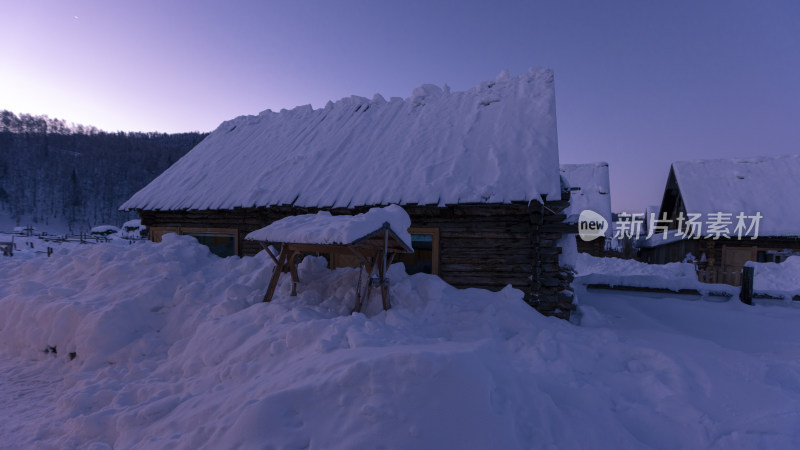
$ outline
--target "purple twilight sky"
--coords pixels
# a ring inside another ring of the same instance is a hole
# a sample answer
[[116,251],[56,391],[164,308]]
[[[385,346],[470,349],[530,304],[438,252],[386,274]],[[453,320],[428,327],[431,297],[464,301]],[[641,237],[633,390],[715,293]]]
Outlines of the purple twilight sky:
[[454,90],[465,90],[505,69],[516,75],[533,65],[555,70],[560,156],[564,163],[604,161],[610,162],[613,210],[638,210],[660,201],[671,161],[800,153],[800,1],[770,1],[566,1],[560,0],[505,2],[469,1],[184,1],[142,0],[126,2],[56,0],[0,1],[0,27],[6,36],[0,67],[0,108],[20,113],[43,114],[112,131],[211,131],[221,122],[239,115],[310,104],[316,107],[352,94],[408,97],[414,87],[424,83],[447,84]]

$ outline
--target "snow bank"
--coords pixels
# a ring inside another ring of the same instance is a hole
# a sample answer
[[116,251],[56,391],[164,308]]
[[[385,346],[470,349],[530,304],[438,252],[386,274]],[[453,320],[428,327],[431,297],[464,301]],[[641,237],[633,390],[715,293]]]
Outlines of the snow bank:
[[701,293],[713,292],[717,293],[738,294],[739,288],[727,285],[702,283],[698,281],[696,271],[692,263],[649,264],[633,260],[614,258],[599,258],[580,252],[577,258],[576,275],[576,281],[585,285],[594,284],[662,289],[677,291],[685,289],[696,290]]
[[578,275],[596,274],[625,276],[658,275],[666,278],[679,279],[685,279],[696,278],[694,265],[690,263],[671,263],[659,265],[645,263],[630,259],[610,258],[595,257],[585,253],[578,254],[578,264],[576,268]]
[[[580,252],[577,257],[576,274],[576,281],[584,285],[595,284],[663,289],[678,291],[683,289],[696,290],[701,293],[724,293],[738,297],[741,288],[722,284],[699,283],[693,263],[648,264],[636,261],[613,258],[599,258]],[[754,292],[780,298],[790,299],[800,294],[800,257],[793,256],[781,263],[763,263],[747,262],[746,265],[755,268],[754,279]]]
[[411,236],[408,230],[411,225],[410,217],[402,207],[395,205],[390,205],[383,208],[372,208],[366,213],[354,215],[344,215],[334,216],[325,210],[319,213],[286,217],[258,230],[252,232],[247,235],[245,239],[258,241],[291,243],[332,244],[350,244],[382,228],[384,223],[389,223],[391,229],[408,248],[412,248]]
[[[430,274],[405,275],[400,264],[391,267],[393,309],[384,312],[377,301],[370,302],[367,314],[350,315],[358,272],[354,269],[327,270],[323,259],[308,258],[299,267],[299,296],[290,298],[290,277],[282,278],[272,304],[259,303],[273,266],[267,256],[219,259],[188,236],[165,235],[162,244],[81,247],[36,260],[0,260],[0,400],[2,444],[15,448],[371,448],[720,448],[797,448],[800,396],[798,353],[800,310],[696,302],[621,303],[614,295],[593,303],[591,294],[580,294],[592,312],[587,329],[538,314],[522,301],[522,292],[509,288],[496,293],[473,289],[456,290]],[[633,320],[614,326],[619,318],[646,317],[643,329]],[[744,331],[758,332],[762,339],[736,339]]]
[[754,291],[788,299],[796,296],[800,296],[800,256],[791,256],[781,263],[763,263],[747,262],[746,265],[754,268]]
[[353,96],[315,110],[308,106],[274,112],[267,110],[256,116],[244,116],[225,122],[176,163],[122,205],[120,209],[222,209],[289,204],[307,207],[338,207],[411,203],[428,204],[527,201],[546,195],[559,197],[560,185],[553,72],[547,69],[532,69],[527,73],[510,78],[506,72],[465,92],[451,92],[428,84],[415,90],[410,98],[385,100],[380,94],[371,99]]
[[108,241],[99,243],[92,237],[88,237],[83,244],[77,239],[63,241],[57,238],[65,235],[46,235],[22,236],[14,234],[0,233],[0,241],[7,242],[14,242],[14,246],[13,257],[8,259],[18,260],[16,261],[34,258],[44,258],[48,257],[48,247],[57,252],[62,251],[62,252],[81,247],[100,245],[129,246],[130,244],[127,240],[115,239],[116,235],[107,235]]

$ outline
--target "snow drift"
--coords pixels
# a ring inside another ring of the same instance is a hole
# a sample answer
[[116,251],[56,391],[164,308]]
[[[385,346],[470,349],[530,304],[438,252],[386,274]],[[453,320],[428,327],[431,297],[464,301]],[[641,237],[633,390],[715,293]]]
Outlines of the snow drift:
[[350,315],[358,271],[354,269],[328,270],[321,259],[309,258],[300,266],[299,296],[290,298],[288,277],[280,284],[272,304],[260,303],[273,263],[262,253],[255,257],[219,259],[190,237],[167,235],[161,244],[93,246],[58,252],[51,258],[0,261],[0,412],[0,434],[11,448],[91,448],[505,448],[792,448],[800,444],[800,383],[798,309],[747,307],[736,302],[716,303],[645,299],[627,302],[607,296],[599,300],[581,291],[587,328],[540,315],[522,301],[522,292],[509,288],[496,293],[473,289],[456,290],[430,274],[404,275],[401,264],[391,267],[393,309],[384,312],[375,301],[365,314]]

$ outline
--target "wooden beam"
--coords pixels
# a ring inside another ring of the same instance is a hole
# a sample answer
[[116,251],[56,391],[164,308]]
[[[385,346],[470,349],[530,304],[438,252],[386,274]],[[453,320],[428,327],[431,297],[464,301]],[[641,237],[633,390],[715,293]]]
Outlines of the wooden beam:
[[278,260],[274,254],[273,254],[268,245],[264,242],[259,241],[260,244],[277,266],[278,264]]
[[356,249],[350,246],[347,246],[348,250],[353,254],[358,257],[362,264],[362,265],[366,264],[366,263],[368,259],[365,255]]
[[288,249],[286,245],[282,245],[280,253],[278,259],[278,264],[276,264],[274,268],[272,277],[269,284],[268,289],[264,297],[263,302],[270,302],[274,294],[277,284],[279,278],[288,255]]

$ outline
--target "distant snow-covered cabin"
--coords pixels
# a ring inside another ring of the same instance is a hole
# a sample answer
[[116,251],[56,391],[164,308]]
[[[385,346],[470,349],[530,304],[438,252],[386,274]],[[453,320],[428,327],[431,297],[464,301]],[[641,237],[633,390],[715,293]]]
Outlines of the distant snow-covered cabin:
[[[672,163],[657,219],[667,218],[661,225],[668,228],[668,233],[658,233],[643,242],[642,259],[652,263],[663,263],[685,260],[690,253],[692,258],[703,261],[715,279],[707,280],[738,284],[738,278],[745,261],[777,262],[789,255],[800,251],[800,155],[761,157],[749,159],[721,159]],[[678,229],[687,226],[687,220],[683,221],[683,227],[679,226],[679,217],[687,218],[695,214],[702,227],[699,239],[690,238]],[[650,222],[650,227],[658,225]]]
[[[608,163],[602,162],[583,164],[561,164],[560,170],[570,194],[570,206],[563,211],[567,218],[567,223],[577,224],[581,213],[586,210],[590,210],[602,216],[610,227],[612,223],[609,172]],[[603,256],[606,245],[606,237],[600,237],[590,241],[583,240],[577,234],[575,237],[578,251],[596,256]],[[607,230],[606,236],[611,233]]]
[[[175,164],[123,204],[120,209],[138,211],[154,242],[170,231],[194,236],[222,255],[251,255],[261,250],[257,243],[243,239],[249,233],[286,216],[328,211],[335,215],[362,213],[377,205],[399,204],[409,213],[415,252],[404,260],[408,270],[434,273],[456,287],[477,287],[498,290],[509,284],[525,291],[527,301],[543,312],[565,316],[571,311],[570,274],[559,266],[559,235],[567,229],[562,211],[570,204],[560,182],[553,74],[547,69],[535,69],[514,78],[505,72],[462,93],[428,84],[415,89],[410,98],[349,97],[317,109],[307,106],[233,119],[224,123]],[[334,267],[350,263],[331,258]]]

